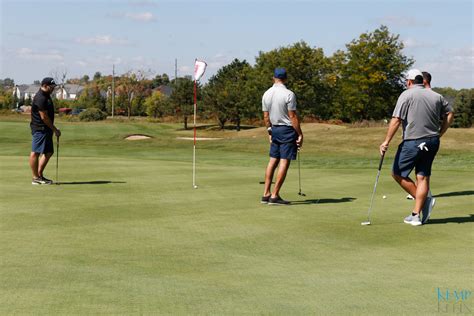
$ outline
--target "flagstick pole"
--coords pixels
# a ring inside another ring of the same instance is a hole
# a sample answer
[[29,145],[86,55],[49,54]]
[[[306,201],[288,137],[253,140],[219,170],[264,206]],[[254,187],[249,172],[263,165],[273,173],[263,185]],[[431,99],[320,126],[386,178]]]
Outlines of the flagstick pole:
[[193,123],[194,129],[194,136],[193,155],[193,188],[197,188],[195,179],[196,167],[196,122],[197,102],[197,87],[196,80],[194,80],[194,125]]

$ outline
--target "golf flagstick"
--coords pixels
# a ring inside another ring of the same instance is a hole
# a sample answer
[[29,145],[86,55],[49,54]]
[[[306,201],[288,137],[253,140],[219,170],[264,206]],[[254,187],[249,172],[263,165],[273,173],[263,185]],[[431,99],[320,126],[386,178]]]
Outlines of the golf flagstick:
[[368,217],[367,221],[361,223],[361,225],[371,225],[370,217],[373,203],[374,196],[376,191],[376,189],[381,171],[382,166],[384,158],[385,152],[381,155],[380,163],[379,161],[378,173],[377,174],[375,183],[371,198],[370,203],[370,205],[368,211]]
[[57,136],[56,153],[56,185],[59,185],[58,171],[59,161],[59,136]]
[[203,75],[205,71],[207,65],[204,61],[200,61],[196,59],[195,61],[194,74],[194,111],[193,128],[194,132],[193,143],[193,188],[195,189],[197,188],[196,181],[196,124],[197,102],[197,82]]

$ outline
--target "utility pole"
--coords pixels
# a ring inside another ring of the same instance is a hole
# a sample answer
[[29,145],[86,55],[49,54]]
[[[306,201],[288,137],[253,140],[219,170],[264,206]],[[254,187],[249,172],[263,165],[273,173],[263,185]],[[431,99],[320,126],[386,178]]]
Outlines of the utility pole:
[[112,81],[112,118],[114,118],[114,109],[115,93],[115,68],[113,63]]
[[175,58],[175,85],[177,82],[177,58]]

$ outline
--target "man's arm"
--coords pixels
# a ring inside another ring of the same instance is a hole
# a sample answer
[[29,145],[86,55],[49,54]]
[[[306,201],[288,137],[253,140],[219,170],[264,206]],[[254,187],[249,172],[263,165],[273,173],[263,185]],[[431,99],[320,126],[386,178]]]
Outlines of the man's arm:
[[46,111],[39,111],[40,116],[43,121],[55,134],[58,138],[61,134],[61,133],[53,124],[48,116]]
[[383,155],[388,149],[388,147],[393,137],[397,131],[402,121],[401,119],[397,117],[393,117],[390,122],[385,140],[384,141],[380,146],[380,154]]
[[288,112],[289,118],[293,127],[296,131],[298,135],[297,144],[298,147],[302,147],[303,141],[303,134],[301,129],[300,124],[296,111],[290,110]]
[[440,137],[442,137],[445,133],[452,123],[454,119],[454,113],[452,112],[448,112],[446,116],[443,119],[442,125],[440,131]]
[[264,122],[267,129],[269,135],[269,139],[270,143],[272,142],[271,133],[271,128],[272,124],[271,124],[269,116],[269,112],[267,111],[265,111],[263,112],[264,116]]

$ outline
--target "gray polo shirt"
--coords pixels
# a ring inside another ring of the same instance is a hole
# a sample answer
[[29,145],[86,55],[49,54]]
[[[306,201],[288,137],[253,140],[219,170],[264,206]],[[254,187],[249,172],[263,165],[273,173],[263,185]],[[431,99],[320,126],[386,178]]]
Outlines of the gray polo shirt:
[[288,113],[289,110],[296,111],[296,97],[294,93],[288,89],[287,89],[285,85],[280,83],[276,83],[265,92],[262,98],[262,111],[267,112],[268,110],[271,124],[274,125],[283,125],[292,126]]
[[403,133],[403,140],[410,140],[428,137],[439,136],[439,132],[442,120],[448,112],[453,112],[452,108],[443,96],[429,89],[424,88],[423,85],[415,85],[404,91],[399,97],[392,116],[398,118],[402,119]]

